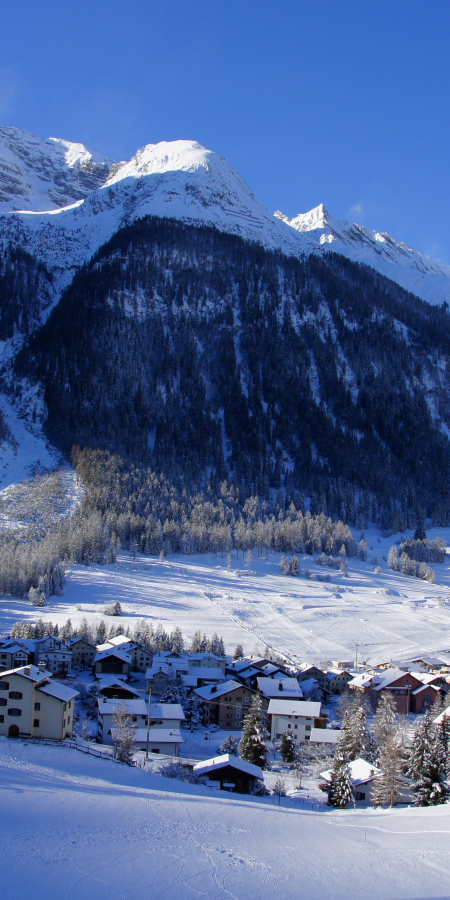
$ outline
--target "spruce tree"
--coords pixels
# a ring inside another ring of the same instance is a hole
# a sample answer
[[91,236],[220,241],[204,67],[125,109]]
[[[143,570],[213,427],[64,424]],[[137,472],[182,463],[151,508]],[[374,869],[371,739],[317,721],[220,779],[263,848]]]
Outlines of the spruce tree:
[[131,717],[124,701],[115,708],[113,718],[113,728],[114,734],[113,745],[114,749],[113,752],[114,758],[131,766],[132,760],[132,747],[134,740],[134,729]]
[[413,781],[417,783],[421,776],[425,761],[431,752],[436,739],[436,735],[434,727],[428,712],[417,722],[409,758],[408,775]]
[[331,771],[331,779],[328,794],[328,803],[334,807],[344,809],[354,799],[354,791],[347,762],[344,756],[338,750],[333,761],[333,767]]
[[266,767],[267,750],[264,738],[266,733],[265,720],[262,709],[261,698],[257,694],[253,700],[249,711],[244,720],[242,736],[239,745],[239,754],[241,758],[262,768]]
[[450,789],[446,781],[446,759],[444,750],[439,739],[439,735],[435,734],[433,741],[426,745],[423,757],[420,775],[414,786],[415,800],[416,805],[421,806],[426,806],[439,805],[447,802],[450,795]]
[[395,701],[392,695],[389,691],[383,691],[373,720],[373,735],[378,745],[380,757],[383,752],[388,738],[394,734],[397,728],[398,716]]
[[285,763],[294,763],[296,758],[296,745],[293,736],[290,731],[291,730],[286,730],[282,735],[280,743],[280,753],[282,758]]
[[239,756],[239,745],[234,736],[230,733],[224,740],[219,748],[218,752],[221,754],[228,754],[236,756]]

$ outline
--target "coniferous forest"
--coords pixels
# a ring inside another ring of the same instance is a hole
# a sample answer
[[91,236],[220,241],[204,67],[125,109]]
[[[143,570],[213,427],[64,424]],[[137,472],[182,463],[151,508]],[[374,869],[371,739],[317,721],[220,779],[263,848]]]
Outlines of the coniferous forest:
[[265,501],[283,494],[283,506],[301,508],[304,496],[310,498],[310,511],[359,525],[370,519],[386,530],[409,527],[419,515],[432,516],[439,526],[450,522],[450,446],[446,431],[450,426],[450,318],[445,308],[432,307],[374,271],[339,256],[290,258],[210,227],[193,227],[173,220],[148,217],[118,231],[78,273],[43,326],[34,332],[15,360],[15,377],[42,385],[47,412],[45,430],[50,440],[68,457],[74,445],[119,455],[124,465],[150,469],[173,481],[181,478],[189,492],[210,487],[215,495],[224,479],[234,487],[243,503],[255,494]]

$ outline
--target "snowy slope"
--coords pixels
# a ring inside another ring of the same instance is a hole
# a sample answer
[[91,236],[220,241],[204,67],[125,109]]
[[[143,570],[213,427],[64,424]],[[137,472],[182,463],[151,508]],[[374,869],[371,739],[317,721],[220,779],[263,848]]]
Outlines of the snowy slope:
[[28,132],[10,127],[0,127],[0,212],[8,212],[14,210],[46,210],[60,208],[83,198],[104,183],[113,163],[111,159],[90,151],[81,144],[55,138],[41,139]]
[[367,264],[413,293],[433,304],[441,304],[445,301],[450,302],[450,267],[440,263],[393,239],[389,234],[367,229],[360,225],[334,219],[327,211],[322,203],[318,207],[305,214],[300,214],[290,219],[278,210],[275,215],[302,235],[308,242],[308,250],[322,253],[331,250],[342,254],[355,261]]
[[2,850],[2,900],[55,900],[61,898],[80,900],[158,898],[162,900],[296,900],[300,897],[316,900],[437,900],[448,896],[447,846],[450,829],[450,807],[398,810],[303,811],[216,792],[202,786],[187,785],[62,748],[40,746],[0,739],[0,827]]

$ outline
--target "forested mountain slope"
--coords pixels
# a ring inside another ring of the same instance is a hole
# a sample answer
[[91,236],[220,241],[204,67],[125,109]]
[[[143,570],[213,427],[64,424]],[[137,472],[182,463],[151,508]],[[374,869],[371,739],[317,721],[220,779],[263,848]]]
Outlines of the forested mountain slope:
[[17,358],[14,377],[42,384],[47,411],[46,432],[51,441],[68,454],[73,444],[108,449],[172,475],[182,472],[188,480],[233,478],[250,493],[266,495],[270,487],[311,494],[313,507],[354,522],[358,507],[386,527],[397,525],[403,514],[419,507],[443,521],[450,515],[450,383],[449,378],[450,318],[444,309],[432,307],[370,269],[333,254],[293,258],[207,226],[194,227],[167,218],[147,217],[119,230],[78,273],[43,326],[30,339]]

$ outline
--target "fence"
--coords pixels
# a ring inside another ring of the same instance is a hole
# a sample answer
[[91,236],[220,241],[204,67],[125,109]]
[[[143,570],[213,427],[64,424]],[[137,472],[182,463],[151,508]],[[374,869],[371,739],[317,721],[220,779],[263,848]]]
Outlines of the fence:
[[85,754],[104,759],[123,765],[135,766],[136,764],[134,760],[129,763],[122,762],[122,761],[115,758],[109,753],[102,751],[95,747],[87,745],[82,745],[72,740],[64,741],[59,741],[55,739],[37,738],[33,738],[21,738],[22,743],[26,743],[41,744],[60,747],[74,749]]

